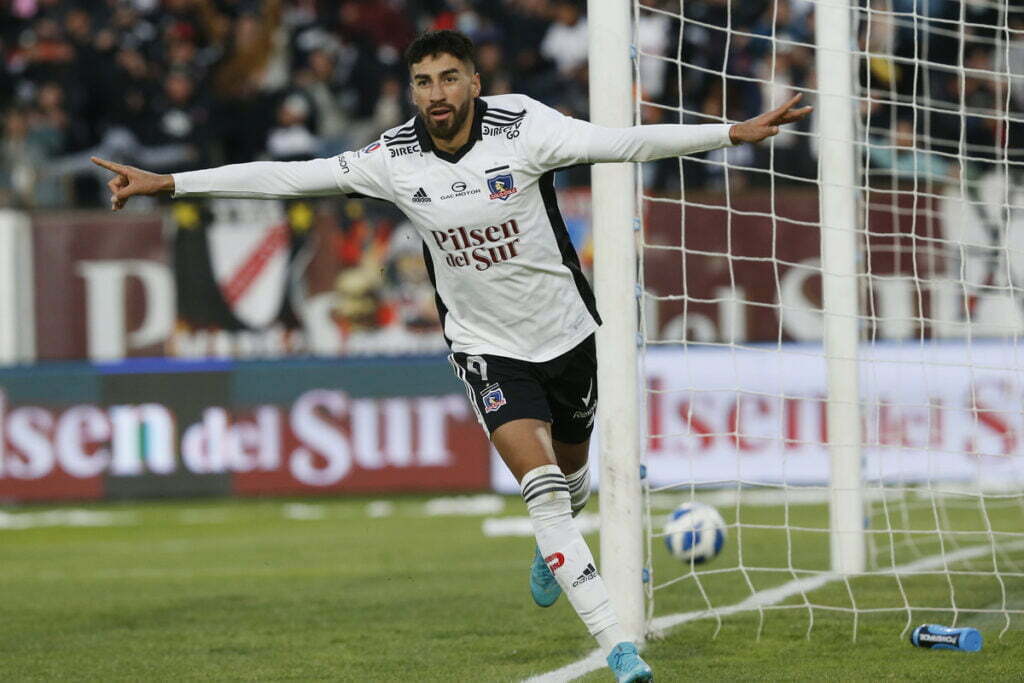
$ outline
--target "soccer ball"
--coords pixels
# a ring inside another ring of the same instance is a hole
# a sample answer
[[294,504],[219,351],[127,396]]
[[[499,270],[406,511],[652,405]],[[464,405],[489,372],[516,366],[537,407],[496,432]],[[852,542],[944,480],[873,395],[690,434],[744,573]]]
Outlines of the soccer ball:
[[724,545],[726,538],[726,526],[722,517],[713,506],[697,502],[688,502],[679,506],[671,513],[664,526],[664,542],[670,554],[684,563],[703,563],[712,559],[718,555]]

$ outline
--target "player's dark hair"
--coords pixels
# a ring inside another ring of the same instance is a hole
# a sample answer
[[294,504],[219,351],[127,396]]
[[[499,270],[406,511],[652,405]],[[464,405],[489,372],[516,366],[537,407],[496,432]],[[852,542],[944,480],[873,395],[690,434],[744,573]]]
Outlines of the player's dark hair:
[[434,57],[441,54],[448,54],[471,66],[471,70],[475,70],[475,49],[473,43],[467,36],[460,32],[452,30],[425,31],[411,43],[405,53],[405,63],[410,70],[414,64],[428,57]]

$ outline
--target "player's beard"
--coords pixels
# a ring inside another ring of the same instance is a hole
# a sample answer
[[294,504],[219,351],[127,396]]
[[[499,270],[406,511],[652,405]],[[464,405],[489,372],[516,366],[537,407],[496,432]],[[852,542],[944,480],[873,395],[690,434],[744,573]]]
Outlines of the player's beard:
[[459,108],[454,110],[448,119],[439,123],[435,123],[430,115],[430,109],[420,114],[424,120],[427,130],[432,137],[442,140],[450,140],[456,136],[461,129],[468,116],[471,100],[467,99],[465,103]]

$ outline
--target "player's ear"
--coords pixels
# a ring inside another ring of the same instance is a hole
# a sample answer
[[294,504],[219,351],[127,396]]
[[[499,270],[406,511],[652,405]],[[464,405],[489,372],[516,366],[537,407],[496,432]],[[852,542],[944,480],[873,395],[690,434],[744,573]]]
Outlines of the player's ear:
[[480,96],[481,90],[481,85],[479,73],[475,72],[472,77],[471,88],[472,96],[475,98]]

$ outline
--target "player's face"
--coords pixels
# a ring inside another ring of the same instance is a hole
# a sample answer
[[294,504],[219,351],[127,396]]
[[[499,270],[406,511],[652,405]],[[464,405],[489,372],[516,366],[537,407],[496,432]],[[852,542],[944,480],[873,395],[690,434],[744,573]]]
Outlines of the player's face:
[[442,53],[432,56],[428,56],[411,67],[411,85],[413,101],[422,117],[431,136],[443,140],[451,140],[469,125],[468,117],[472,100],[480,94],[479,76],[471,72],[471,66],[449,54]]

